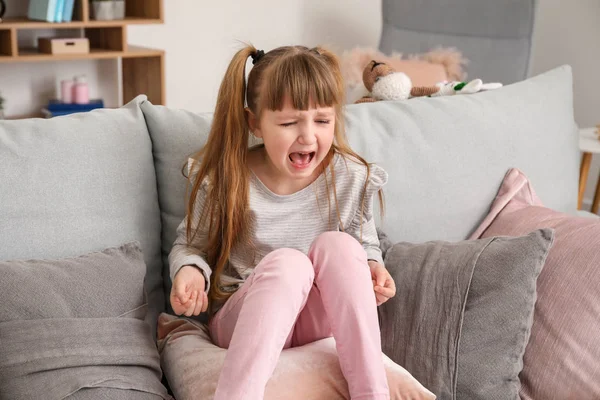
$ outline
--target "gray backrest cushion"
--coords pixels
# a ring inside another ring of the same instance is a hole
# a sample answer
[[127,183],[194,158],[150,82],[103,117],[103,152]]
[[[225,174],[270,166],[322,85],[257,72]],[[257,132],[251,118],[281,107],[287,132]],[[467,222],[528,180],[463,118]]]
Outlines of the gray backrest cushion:
[[519,168],[529,177],[543,203],[550,208],[572,213],[576,208],[579,164],[578,135],[573,113],[572,83],[571,68],[564,66],[521,82],[488,92],[437,98],[419,98],[401,102],[383,102],[351,105],[347,107],[347,131],[352,147],[368,160],[382,166],[389,173],[389,180],[384,190],[387,201],[385,218],[381,227],[393,242],[402,241],[419,242],[431,240],[447,240],[454,241],[466,239],[485,217],[507,171],[512,167]]
[[527,76],[530,63],[532,34],[537,0],[382,0],[383,24],[379,47],[386,55],[393,52],[410,53],[422,53],[437,47],[455,47],[470,61],[466,69],[470,78],[481,78],[487,81],[498,81],[507,84],[522,80]]
[[[562,67],[525,81],[496,90],[477,94],[437,98],[422,98],[405,101],[351,105],[347,107],[347,134],[353,148],[370,161],[380,164],[389,174],[389,180],[384,189],[386,200],[386,212],[382,227],[392,241],[465,240],[484,218],[508,169],[515,166],[527,174],[544,204],[551,208],[567,211],[576,209],[579,155],[573,111],[571,68]],[[163,258],[167,269],[166,257],[172,246],[176,226],[185,216],[184,199],[186,181],[180,171],[187,157],[203,145],[208,135],[211,114],[198,114],[154,105],[146,101],[141,105],[153,141],[163,225]]]
[[[196,114],[188,111],[173,109],[162,106],[155,106],[145,100],[141,105],[152,140],[162,226],[161,248],[162,252],[164,288],[166,299],[169,295],[171,286],[169,274],[168,255],[176,237],[176,229],[186,215],[185,200],[187,180],[182,173],[182,167],[187,163],[187,159],[201,148],[206,141],[212,119],[212,114]],[[171,305],[167,303],[167,309],[172,313]]]
[[122,108],[115,110],[102,110],[49,119],[34,119],[14,121],[0,121],[0,226],[0,260],[69,257],[120,245],[129,241],[140,241],[148,271],[145,282],[149,305],[147,320],[154,328],[159,311],[163,311],[165,302],[162,287],[160,248],[160,220],[151,142],[139,104],[144,98],[138,98]]

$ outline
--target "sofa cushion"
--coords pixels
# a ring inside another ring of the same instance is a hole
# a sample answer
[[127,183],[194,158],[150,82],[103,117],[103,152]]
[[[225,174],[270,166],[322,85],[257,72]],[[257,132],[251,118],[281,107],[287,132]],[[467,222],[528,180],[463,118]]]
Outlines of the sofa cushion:
[[[168,255],[176,238],[176,229],[186,215],[185,202],[187,180],[181,171],[187,171],[188,157],[198,151],[206,142],[212,119],[212,114],[198,114],[183,110],[172,109],[162,106],[155,106],[145,100],[141,105],[152,140],[153,151],[156,174],[162,226],[161,251],[164,268],[163,272],[165,296],[168,300],[171,286],[169,271]],[[167,309],[172,313],[171,305],[167,303]]]
[[538,295],[530,340],[525,351],[523,370],[521,374],[522,387],[521,397],[528,400],[591,399],[600,399],[600,301],[598,289],[600,285],[600,250],[597,245],[600,235],[600,218],[579,217],[561,213],[545,207],[535,192],[532,184],[520,170],[512,169],[506,176],[488,215],[473,237],[489,237],[497,235],[519,235],[532,229],[547,227],[555,230],[555,243],[549,254],[546,264],[538,279],[537,291]]
[[[213,344],[206,327],[186,318],[178,318],[172,315],[163,314],[159,315],[158,342],[162,365],[177,400],[189,400],[213,398],[227,351]],[[334,338],[327,338],[302,346],[283,350],[273,374],[266,387],[264,399],[269,400],[298,400],[302,399],[321,400],[340,400],[349,399],[348,386],[340,367]],[[392,400],[409,399],[433,399],[436,397],[406,371],[382,354]]]
[[122,108],[114,110],[102,110],[49,119],[33,119],[13,121],[0,121],[0,231],[0,260],[68,257],[119,245],[129,241],[140,241],[148,271],[145,282],[149,303],[148,322],[155,327],[158,313],[164,309],[165,302],[162,287],[162,264],[160,258],[160,219],[151,143],[139,104],[144,98],[138,98]]
[[500,237],[456,242],[434,241],[416,244],[400,242],[393,245],[384,238],[382,242],[385,249],[385,263],[397,286],[397,295],[379,307],[383,350],[393,360],[403,366],[441,399],[516,399],[520,387],[518,377],[522,367],[522,359],[529,336],[535,300],[536,279],[542,269],[553,240],[553,233],[550,229],[535,231],[521,237]]
[[159,356],[152,334],[155,329],[144,321],[147,309],[144,287],[145,266],[139,242],[131,242],[118,247],[68,258],[0,261],[0,336],[2,344],[0,348],[0,398],[15,399],[61,399],[75,394],[82,389],[120,389],[111,394],[112,399],[127,399],[133,394],[145,393],[144,399],[171,399],[162,383]]
[[571,67],[561,67],[530,79],[495,90],[469,95],[432,98],[417,98],[402,102],[382,102],[351,105],[347,107],[347,131],[352,147],[368,160],[382,166],[389,173],[389,181],[384,190],[387,202],[385,219],[381,225],[392,241],[421,242],[431,240],[464,240],[472,233],[484,217],[507,170],[514,167],[522,170],[529,176],[545,204],[560,211],[576,210],[579,163],[578,138],[573,113]]

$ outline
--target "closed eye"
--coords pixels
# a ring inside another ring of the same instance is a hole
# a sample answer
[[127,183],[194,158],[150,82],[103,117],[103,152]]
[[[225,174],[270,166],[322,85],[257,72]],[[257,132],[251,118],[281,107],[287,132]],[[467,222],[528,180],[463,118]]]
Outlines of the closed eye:
[[317,120],[316,122],[320,124],[329,124],[330,122],[330,120]]
[[281,125],[279,126],[288,127],[296,124],[296,122],[288,122],[286,123],[279,124]]

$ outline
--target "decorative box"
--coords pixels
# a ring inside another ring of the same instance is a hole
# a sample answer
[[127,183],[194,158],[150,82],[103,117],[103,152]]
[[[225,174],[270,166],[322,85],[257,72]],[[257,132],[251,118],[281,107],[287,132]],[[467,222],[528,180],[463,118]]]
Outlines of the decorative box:
[[38,45],[40,52],[52,54],[86,54],[90,52],[89,39],[87,38],[38,38]]

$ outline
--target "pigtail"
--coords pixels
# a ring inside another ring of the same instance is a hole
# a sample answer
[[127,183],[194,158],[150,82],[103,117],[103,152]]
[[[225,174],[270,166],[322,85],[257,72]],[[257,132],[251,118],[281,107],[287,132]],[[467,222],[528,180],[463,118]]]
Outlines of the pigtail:
[[[190,218],[200,212],[199,226],[208,226],[208,238],[205,250],[208,262],[213,269],[209,294],[209,301],[226,299],[228,295],[219,284],[221,275],[228,264],[228,260],[232,249],[237,242],[247,240],[250,223],[248,210],[249,204],[249,174],[247,163],[249,129],[245,113],[245,98],[246,94],[245,67],[249,56],[257,53],[253,46],[246,46],[235,54],[229,65],[219,90],[216,107],[210,132],[206,145],[196,156],[200,163],[197,174],[193,176],[192,188],[187,207],[187,241],[191,243],[197,232],[198,227],[193,227]],[[198,192],[204,180],[208,180],[206,199],[203,210],[194,210]]]

